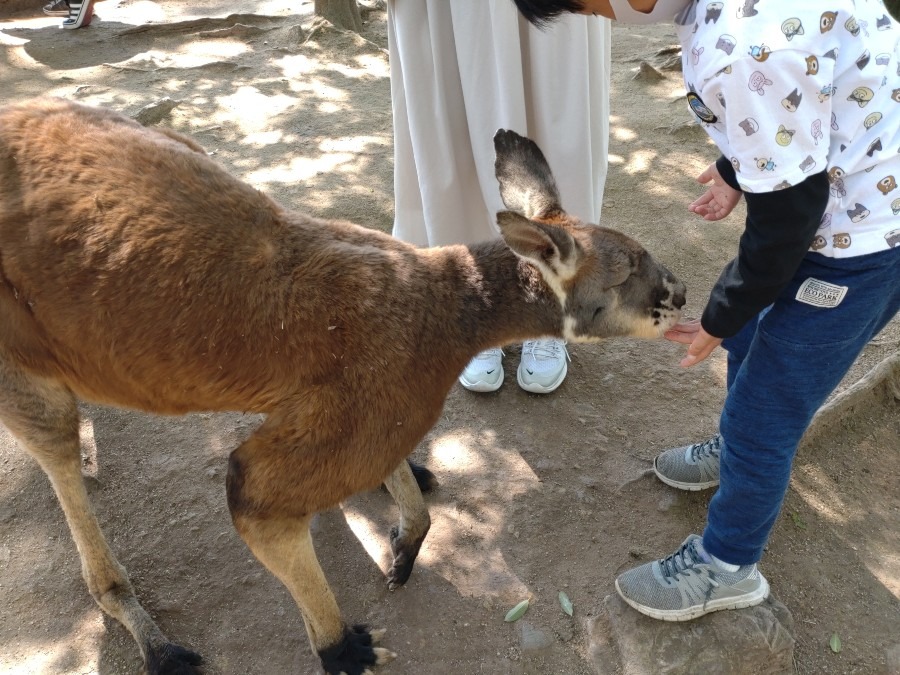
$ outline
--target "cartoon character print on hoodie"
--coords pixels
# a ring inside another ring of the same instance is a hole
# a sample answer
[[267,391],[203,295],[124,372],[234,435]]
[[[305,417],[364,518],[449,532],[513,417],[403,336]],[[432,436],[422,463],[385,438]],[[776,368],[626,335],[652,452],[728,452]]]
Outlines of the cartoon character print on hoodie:
[[900,192],[900,24],[890,17],[881,0],[799,0],[790,3],[725,0],[711,3],[697,0],[683,10],[675,20],[683,47],[683,67],[690,107],[723,154],[730,159],[742,189],[748,192],[767,192],[792,186],[819,172],[827,171],[831,188],[830,201],[812,249],[832,257],[851,257],[895,247],[900,218],[892,204]]

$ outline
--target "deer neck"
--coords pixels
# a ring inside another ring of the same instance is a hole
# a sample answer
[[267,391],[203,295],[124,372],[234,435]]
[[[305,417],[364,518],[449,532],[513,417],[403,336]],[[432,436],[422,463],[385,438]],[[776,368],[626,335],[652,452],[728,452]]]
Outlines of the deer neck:
[[446,307],[453,307],[454,326],[461,343],[475,354],[485,349],[543,336],[561,336],[562,316],[559,301],[533,266],[516,256],[501,239],[469,246],[457,246],[431,250],[434,254],[443,253],[442,277],[453,281],[446,286],[447,295],[439,301],[447,303]]

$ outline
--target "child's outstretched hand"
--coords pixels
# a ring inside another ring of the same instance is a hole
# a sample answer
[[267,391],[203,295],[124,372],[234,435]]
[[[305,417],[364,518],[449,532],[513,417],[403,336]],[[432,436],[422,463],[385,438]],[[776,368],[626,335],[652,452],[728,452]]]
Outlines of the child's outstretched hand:
[[722,343],[722,339],[710,335],[702,327],[699,320],[692,319],[677,324],[663,334],[665,338],[671,341],[689,345],[688,353],[680,362],[681,367],[689,367],[697,364],[704,360]]
[[731,187],[724,181],[714,163],[711,163],[707,168],[697,179],[699,183],[705,185],[712,180],[712,184],[702,196],[688,206],[691,211],[701,216],[708,221],[716,221],[726,217],[734,208],[742,197],[742,192]]

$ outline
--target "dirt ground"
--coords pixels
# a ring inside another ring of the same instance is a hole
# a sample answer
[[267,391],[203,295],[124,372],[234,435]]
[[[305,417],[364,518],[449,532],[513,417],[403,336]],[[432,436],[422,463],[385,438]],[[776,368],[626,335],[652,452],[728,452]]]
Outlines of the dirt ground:
[[[676,493],[645,473],[657,451],[713,434],[724,395],[724,354],[686,372],[676,365],[684,348],[670,343],[612,340],[597,346],[572,346],[571,376],[552,397],[528,395],[514,384],[518,349],[507,349],[505,387],[490,396],[453,389],[441,420],[415,453],[442,482],[429,500],[433,525],[409,584],[389,594],[381,577],[389,562],[387,533],[397,514],[387,493],[362,494],[317,519],[315,537],[320,560],[348,620],[388,628],[386,643],[399,657],[379,674],[590,674],[585,625],[624,568],[670,553],[688,533],[701,531],[710,493]],[[211,0],[106,0],[97,4],[99,19],[88,29],[69,32],[35,10],[15,13],[0,0],[0,101],[54,94],[131,113],[166,96],[180,103],[162,123],[192,135],[234,173],[290,206],[388,231],[392,221],[392,137],[384,12],[370,13],[363,38],[327,29],[308,34],[312,2],[235,0],[227,6]],[[257,425],[258,418],[239,414],[169,418],[84,406],[83,434],[90,491],[99,519],[146,606],[168,635],[205,656],[208,674],[317,673],[298,612],[285,589],[255,561],[232,527],[223,495],[227,454]],[[900,648],[900,414],[888,403],[798,457],[790,493],[761,567],[795,619],[797,673],[887,673],[886,650]],[[732,257],[743,222],[739,214],[717,224],[703,223],[685,209],[700,189],[692,180],[716,154],[690,116],[677,71],[654,83],[633,79],[642,58],[662,64],[658,51],[676,42],[667,27],[613,30],[612,155],[602,221],[636,237],[689,285],[688,313],[697,315],[721,267]],[[0,673],[132,675],[142,667],[130,634],[99,610],[85,589],[75,549],[51,488],[36,464],[0,428]],[[896,320],[868,348],[841,387],[846,387],[899,347],[900,326]],[[502,621],[508,608],[530,596],[532,608],[516,625]],[[556,599],[563,589],[574,603],[574,619],[563,614]],[[828,647],[834,633],[843,643],[839,654]]]

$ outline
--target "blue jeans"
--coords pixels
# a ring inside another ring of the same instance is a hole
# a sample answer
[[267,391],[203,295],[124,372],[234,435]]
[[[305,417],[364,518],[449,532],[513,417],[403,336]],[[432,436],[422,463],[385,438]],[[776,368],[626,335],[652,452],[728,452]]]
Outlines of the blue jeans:
[[[727,563],[745,565],[759,561],[782,504],[789,482],[794,453],[815,412],[838,385],[866,344],[893,318],[900,308],[900,247],[855,258],[835,259],[812,253],[805,258],[795,277],[773,304],[745,326],[739,334],[724,341],[723,346],[728,352],[728,391],[719,427],[724,440],[720,462],[720,487],[710,502],[703,544],[707,551]],[[804,281],[811,278],[848,289],[842,301],[835,307],[821,308],[794,299]]]

